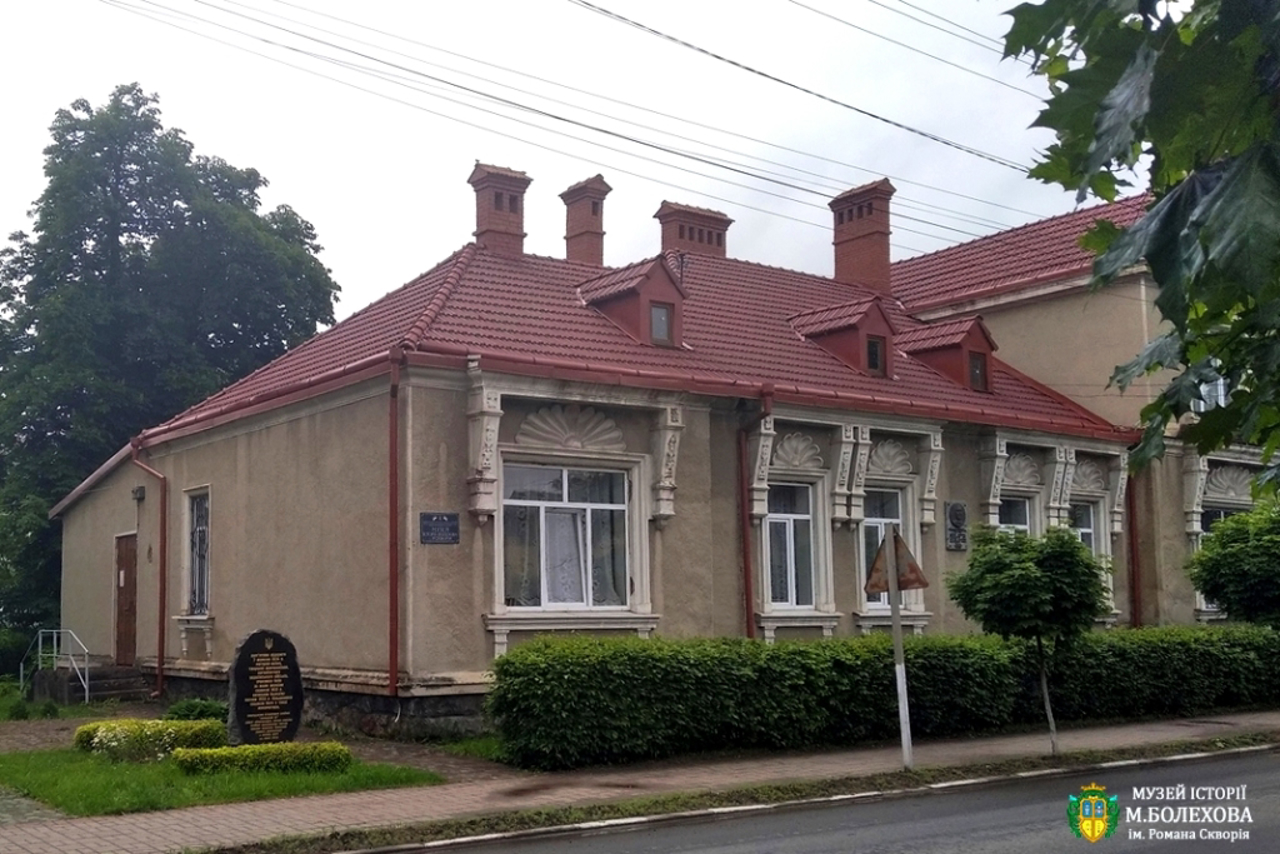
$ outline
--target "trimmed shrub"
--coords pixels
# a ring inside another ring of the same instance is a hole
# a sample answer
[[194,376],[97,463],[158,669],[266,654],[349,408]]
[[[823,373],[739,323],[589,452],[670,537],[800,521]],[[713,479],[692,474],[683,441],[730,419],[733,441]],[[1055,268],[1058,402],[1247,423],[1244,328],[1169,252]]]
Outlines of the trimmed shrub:
[[[885,634],[850,639],[767,644],[741,639],[670,641],[660,639],[567,637],[543,638],[520,645],[494,663],[495,682],[486,704],[510,761],[529,768],[560,769],[640,760],[725,748],[801,749],[896,738],[897,710],[891,647]],[[1193,714],[1216,708],[1280,703],[1280,632],[1250,627],[1097,630],[1055,650],[1051,679],[1057,714],[1067,720],[1112,719]],[[1022,641],[1005,642],[995,637],[909,637],[906,652],[913,734],[924,738],[988,732],[1012,724],[1044,720],[1034,649]]]
[[187,721],[120,719],[94,722],[81,726],[76,730],[73,741],[76,748],[106,755],[114,761],[150,761],[162,759],[178,748],[208,748],[221,747],[227,745],[227,733],[223,723],[210,720]]
[[176,702],[169,707],[163,718],[170,720],[217,720],[225,723],[228,717],[229,707],[227,703],[221,701],[189,698]]
[[7,714],[7,720],[16,721],[28,720],[30,717],[30,710],[28,705],[23,699],[19,699],[9,707]]
[[280,743],[211,748],[178,748],[173,751],[172,760],[186,774],[206,774],[226,772],[331,773],[345,772],[355,760],[347,746],[337,742],[305,743],[284,742]]
[[59,717],[60,711],[58,704],[54,701],[50,699],[41,704],[38,711],[41,718],[48,719],[55,719]]

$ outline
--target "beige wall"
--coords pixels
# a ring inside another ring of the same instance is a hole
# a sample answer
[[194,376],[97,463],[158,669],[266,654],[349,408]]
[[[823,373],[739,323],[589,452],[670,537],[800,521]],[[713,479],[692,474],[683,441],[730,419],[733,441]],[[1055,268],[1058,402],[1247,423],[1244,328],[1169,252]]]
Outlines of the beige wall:
[[[387,386],[384,378],[278,412],[219,428],[151,450],[150,462],[171,479],[169,617],[179,613],[185,601],[187,490],[209,488],[211,499],[211,609],[215,622],[212,662],[226,664],[240,638],[258,628],[272,628],[292,637],[304,667],[363,671],[350,677],[372,683],[384,675],[388,660]],[[495,521],[480,523],[468,510],[471,467],[466,377],[460,372],[407,370],[400,399],[401,441],[400,669],[419,685],[448,683],[488,669],[495,640],[483,623],[495,600]],[[737,433],[740,416],[736,401],[694,398],[684,402],[674,515],[663,528],[645,520],[655,633],[671,637],[745,634]],[[64,621],[104,654],[113,651],[111,588],[114,535],[138,528],[139,537],[138,652],[143,657],[155,655],[158,488],[140,471],[125,463],[67,512],[64,522]],[[978,447],[987,430],[959,425],[942,429],[944,449],[936,493],[936,524],[910,538],[931,587],[923,594],[929,633],[974,631],[947,596],[946,574],[964,568],[970,553],[945,550],[945,502],[964,501],[972,525],[980,521],[985,492]],[[861,529],[846,526],[830,531],[832,582],[839,636],[858,632]],[[628,405],[591,404],[617,424],[629,453],[650,455],[658,414],[652,398],[637,394]],[[557,398],[505,393],[498,448],[511,448],[524,420]],[[813,437],[828,469],[838,460],[835,422],[809,423],[796,415],[776,423],[778,438],[796,430]],[[418,514],[426,512],[458,513],[461,542],[450,545],[419,544]],[[925,467],[919,439],[932,425],[889,424],[880,430],[871,416],[873,439],[897,436],[912,453],[917,473]],[[1127,601],[1124,539],[1113,540],[1118,605]],[[1144,608],[1180,609],[1187,594],[1172,589],[1144,599]],[[757,603],[764,598],[758,526],[750,534]],[[779,629],[779,638],[813,636],[818,628]],[[178,629],[167,627],[168,657],[178,656]],[[138,508],[128,492],[140,483],[148,487],[147,499]],[[916,519],[923,483],[917,484],[911,513]],[[530,635],[518,629],[508,639],[513,646]],[[1173,549],[1171,534],[1149,534]],[[196,640],[190,658],[203,658],[203,646]],[[614,389],[604,396],[620,402],[627,395]],[[647,495],[652,483],[633,484]]]
[[1162,330],[1159,314],[1152,304],[1156,291],[1139,276],[1092,293],[1086,290],[1074,290],[1031,302],[1011,302],[981,307],[980,313],[998,345],[997,358],[1051,387],[1113,423],[1127,426],[1139,423],[1139,410],[1163,388],[1167,376],[1160,374],[1138,380],[1124,393],[1106,386],[1116,366],[1127,362]]

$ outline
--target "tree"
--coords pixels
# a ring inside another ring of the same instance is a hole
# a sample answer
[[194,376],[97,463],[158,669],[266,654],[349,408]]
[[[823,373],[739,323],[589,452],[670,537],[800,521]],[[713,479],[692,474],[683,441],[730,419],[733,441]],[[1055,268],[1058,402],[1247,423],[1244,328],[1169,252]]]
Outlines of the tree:
[[0,259],[0,625],[28,628],[57,618],[60,567],[58,532],[45,516],[52,505],[142,428],[157,424],[313,335],[319,324],[331,323],[338,288],[316,256],[320,250],[313,227],[287,206],[262,213],[258,194],[267,181],[253,169],[238,169],[217,158],[198,157],[180,131],[162,127],[157,98],[132,85],[117,87],[106,104],[96,109],[83,99],[56,113],[45,157],[46,188],[33,207],[33,234],[15,233]]
[[1280,629],[1280,505],[1273,501],[1260,502],[1250,511],[1219,520],[1202,540],[1202,548],[1189,560],[1190,575],[1195,588],[1232,618]]
[[1018,638],[1035,643],[1042,696],[1049,728],[1053,756],[1058,754],[1057,736],[1048,683],[1050,653],[1091,629],[1095,620],[1109,608],[1104,568],[1073,532],[1063,527],[1051,527],[1041,538],[983,527],[976,531],[967,571],[948,575],[948,590],[966,617],[987,631],[1007,639]]
[[1006,55],[1032,54],[1052,93],[1036,124],[1055,130],[1057,137],[1031,175],[1078,191],[1080,201],[1090,192],[1109,200],[1132,181],[1147,181],[1155,201],[1143,218],[1123,232],[1110,223],[1099,222],[1083,243],[1101,253],[1094,265],[1095,282],[1103,285],[1131,266],[1145,262],[1160,290],[1155,302],[1170,328],[1112,376],[1121,389],[1142,375],[1167,367],[1176,371],[1166,388],[1143,412],[1145,433],[1132,459],[1139,466],[1163,454],[1167,429],[1187,414],[1205,386],[1223,377],[1231,390],[1230,401],[1186,425],[1182,435],[1204,452],[1237,441],[1261,446],[1266,466],[1258,482],[1273,491],[1280,476],[1280,462],[1271,462],[1280,441],[1280,19],[1280,5],[1264,0],[1196,0],[1190,4],[1139,0],[1050,0],[1016,7],[1006,42]]

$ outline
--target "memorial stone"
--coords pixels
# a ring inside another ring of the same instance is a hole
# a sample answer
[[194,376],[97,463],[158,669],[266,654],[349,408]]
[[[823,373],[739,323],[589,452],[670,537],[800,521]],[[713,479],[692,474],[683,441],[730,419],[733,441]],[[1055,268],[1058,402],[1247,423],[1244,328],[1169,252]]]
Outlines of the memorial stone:
[[303,704],[303,690],[295,646],[284,636],[270,630],[259,630],[246,637],[236,649],[230,676],[228,734],[231,745],[268,743],[293,740],[300,724]]

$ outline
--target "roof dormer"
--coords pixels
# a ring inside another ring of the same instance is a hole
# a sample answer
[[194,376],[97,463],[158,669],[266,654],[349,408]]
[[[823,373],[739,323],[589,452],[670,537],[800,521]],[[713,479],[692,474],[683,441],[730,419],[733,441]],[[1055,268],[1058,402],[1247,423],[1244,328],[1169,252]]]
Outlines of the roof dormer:
[[595,308],[608,319],[639,342],[656,346],[677,348],[683,346],[683,303],[686,292],[660,255],[659,257],[608,272],[578,285],[578,293],[585,303]]
[[932,367],[958,384],[976,391],[991,392],[991,355],[998,347],[980,316],[973,315],[922,326],[902,333],[895,338],[896,346],[916,359]]
[[816,344],[850,367],[870,376],[893,377],[893,352],[894,328],[878,297],[867,296],[854,301],[804,312],[789,318],[790,323],[800,335]]

